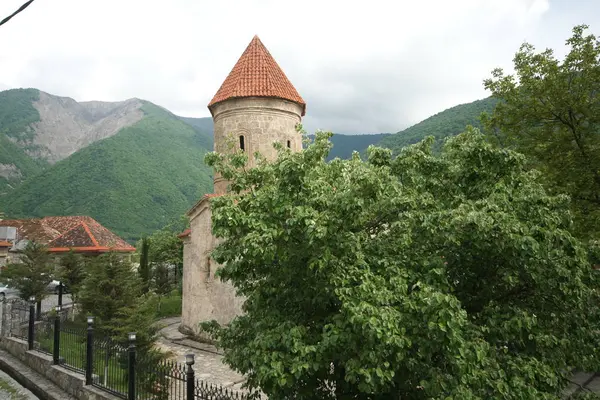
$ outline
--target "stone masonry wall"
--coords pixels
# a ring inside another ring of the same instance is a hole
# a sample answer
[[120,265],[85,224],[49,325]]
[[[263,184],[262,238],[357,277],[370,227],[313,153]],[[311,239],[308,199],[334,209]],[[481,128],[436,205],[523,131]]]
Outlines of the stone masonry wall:
[[182,329],[202,338],[209,339],[202,334],[199,323],[207,321],[215,320],[221,324],[228,324],[235,316],[240,314],[243,300],[235,295],[235,289],[230,283],[226,283],[215,277],[215,273],[219,266],[208,255],[218,243],[217,239],[211,233],[211,212],[209,206],[209,200],[205,199],[196,208],[190,217],[190,222],[191,233],[184,245],[183,298],[182,303]]
[[[214,135],[215,151],[225,153],[230,151],[227,146],[227,141],[231,140],[236,150],[239,149],[239,137],[243,135],[245,151],[249,154],[249,167],[254,167],[254,159],[252,155],[257,151],[269,160],[275,160],[277,153],[273,146],[273,142],[280,142],[285,148],[289,142],[292,151],[300,151],[302,147],[302,136],[296,132],[296,125],[301,122],[302,107],[296,103],[285,100],[273,98],[240,98],[228,100],[213,106],[212,111],[214,123]],[[214,190],[216,194],[225,193],[228,183],[215,173]]]

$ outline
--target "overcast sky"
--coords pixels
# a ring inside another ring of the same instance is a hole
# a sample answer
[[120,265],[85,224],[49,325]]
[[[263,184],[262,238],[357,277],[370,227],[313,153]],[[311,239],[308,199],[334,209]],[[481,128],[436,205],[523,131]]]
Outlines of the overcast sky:
[[[600,35],[600,0],[307,0],[298,2],[275,0],[36,0],[31,6],[0,28],[0,89],[30,87],[81,101],[93,100],[118,101],[133,97],[149,100],[183,116],[202,117],[210,115],[206,106],[254,35],[258,35],[307,103],[306,130],[323,129],[341,133],[395,132],[449,107],[488,96],[481,83],[495,66],[510,68],[513,55],[524,40],[540,48],[550,47],[564,55],[564,44],[575,24],[586,23],[596,35]],[[25,0],[0,0],[0,19],[14,12]]]

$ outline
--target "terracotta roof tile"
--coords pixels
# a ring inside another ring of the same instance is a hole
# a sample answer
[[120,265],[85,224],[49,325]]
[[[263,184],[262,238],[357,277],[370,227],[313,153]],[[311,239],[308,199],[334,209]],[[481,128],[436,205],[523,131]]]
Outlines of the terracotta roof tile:
[[209,104],[209,109],[215,104],[232,98],[249,97],[273,97],[288,100],[300,104],[302,108],[302,116],[305,115],[306,104],[302,98],[258,37],[254,37],[219,89]]
[[46,217],[38,219],[4,220],[0,221],[0,226],[12,226],[17,227],[19,237],[37,241],[46,244],[51,252],[59,252],[72,250],[91,251],[107,251],[111,250],[118,251],[132,252],[136,249],[90,217],[84,216],[61,216],[57,217]]
[[187,229],[182,232],[182,233],[178,235],[178,238],[183,238],[189,236],[191,233],[191,229]]
[[12,243],[5,241],[0,241],[0,247],[12,247]]

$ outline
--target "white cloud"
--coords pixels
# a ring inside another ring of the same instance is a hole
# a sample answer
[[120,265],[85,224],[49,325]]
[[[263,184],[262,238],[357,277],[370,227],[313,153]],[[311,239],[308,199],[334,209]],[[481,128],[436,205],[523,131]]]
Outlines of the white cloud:
[[[144,98],[180,114],[190,116],[209,116],[206,106],[255,33],[259,35],[308,104],[305,126],[310,130],[320,128],[343,132],[396,131],[450,106],[487,96],[481,82],[495,66],[510,67],[513,54],[525,39],[544,46],[561,47],[572,26],[585,21],[598,30],[600,5],[591,0],[583,0],[579,3],[543,0],[419,0],[411,1],[373,0],[368,1],[308,0],[299,3],[265,0],[200,1],[196,0],[106,0],[100,1],[54,0],[34,2],[30,7],[0,28],[0,83],[12,87],[32,87],[81,100],[122,100],[132,97]],[[0,18],[19,7],[23,0],[1,0]]]

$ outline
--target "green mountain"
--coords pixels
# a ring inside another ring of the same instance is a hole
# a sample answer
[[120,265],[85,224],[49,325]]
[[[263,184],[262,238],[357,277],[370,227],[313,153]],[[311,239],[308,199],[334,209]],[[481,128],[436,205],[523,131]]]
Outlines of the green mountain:
[[419,142],[429,135],[433,136],[438,140],[461,133],[467,125],[471,125],[475,127],[480,127],[479,117],[482,112],[492,112],[498,100],[490,97],[469,103],[459,105],[448,109],[434,115],[402,131],[384,138],[378,143],[379,146],[386,147],[396,151],[401,148]]
[[47,215],[89,215],[127,240],[136,240],[143,234],[159,229],[180,216],[204,194],[212,191],[212,171],[203,162],[207,142],[211,135],[187,124],[171,113],[150,103],[142,101],[143,118],[132,125],[122,129],[115,135],[93,143],[58,162],[33,178],[27,180],[7,196],[2,197],[0,207],[10,217],[39,217]]
[[[189,118],[176,116],[165,109],[140,99],[131,99],[121,102],[77,102],[70,98],[51,95],[34,89],[18,89],[0,92],[0,209],[9,217],[40,217],[50,215],[89,215],[127,240],[135,240],[177,219],[204,194],[212,191],[212,171],[203,162],[204,155],[213,148],[213,122],[211,118]],[[439,139],[459,133],[469,124],[478,126],[480,112],[493,110],[496,100],[484,99],[448,109],[396,134],[350,135],[334,134],[332,138],[333,147],[328,159],[351,157],[353,150],[363,153],[369,145],[376,144],[395,149],[420,141],[429,134]]]
[[[390,136],[392,134],[383,133],[379,134],[348,135],[340,134],[333,134],[330,140],[332,144],[331,150],[327,157],[327,161],[333,160],[335,158],[350,159],[354,151],[358,151],[359,153],[364,154],[367,148],[371,145],[376,145],[382,140]],[[314,138],[314,135],[310,134],[309,138]]]
[[38,112],[31,104],[39,98],[39,92],[34,89],[25,89],[23,90],[9,90],[0,92],[0,195],[19,185],[21,181],[39,173],[47,166],[47,162],[35,158],[29,155],[28,151],[36,150],[34,146],[29,143],[33,132],[30,125],[40,121],[40,116]]

